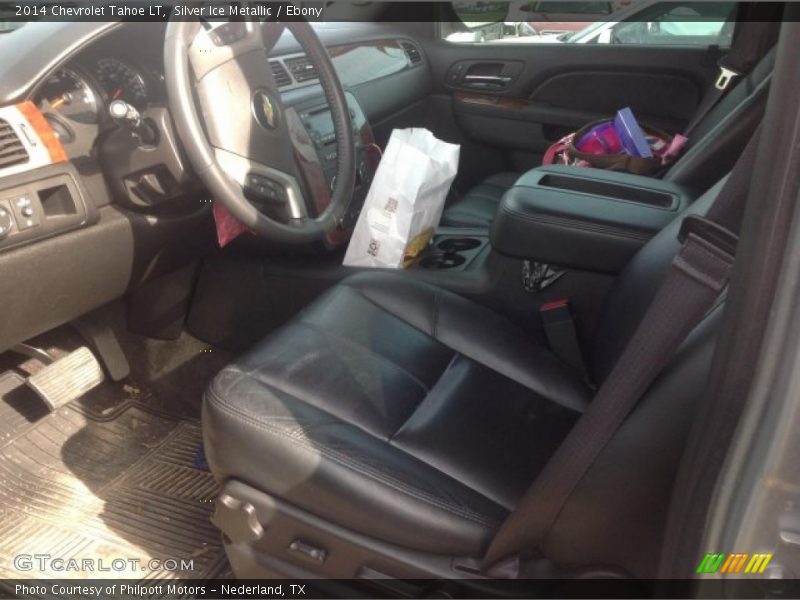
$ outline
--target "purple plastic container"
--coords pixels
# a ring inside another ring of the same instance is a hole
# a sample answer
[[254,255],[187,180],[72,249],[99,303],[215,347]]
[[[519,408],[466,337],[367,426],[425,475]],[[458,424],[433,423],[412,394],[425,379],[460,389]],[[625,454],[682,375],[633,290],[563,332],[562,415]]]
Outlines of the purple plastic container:
[[606,154],[616,154],[622,151],[623,148],[616,130],[614,123],[610,121],[594,126],[575,143],[575,147],[580,151],[589,154],[601,155]]
[[630,108],[626,107],[617,112],[614,122],[614,127],[618,136],[622,146],[629,155],[648,158],[653,156],[652,152],[643,132]]

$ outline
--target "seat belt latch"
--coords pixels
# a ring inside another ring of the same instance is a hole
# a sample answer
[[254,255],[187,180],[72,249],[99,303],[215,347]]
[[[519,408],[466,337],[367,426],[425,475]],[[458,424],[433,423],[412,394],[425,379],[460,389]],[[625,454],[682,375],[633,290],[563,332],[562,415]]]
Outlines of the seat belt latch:
[[688,215],[683,220],[679,231],[678,240],[684,245],[689,235],[693,234],[702,239],[716,248],[724,252],[732,258],[735,256],[738,243],[738,236],[719,224],[706,218],[696,215]]
[[715,86],[718,90],[723,91],[727,89],[735,77],[739,77],[740,73],[727,67],[720,65],[720,72],[717,80],[716,81]]
[[573,315],[568,299],[560,299],[543,304],[539,310],[543,326],[550,348],[562,361],[576,369],[587,379],[588,373],[580,347]]

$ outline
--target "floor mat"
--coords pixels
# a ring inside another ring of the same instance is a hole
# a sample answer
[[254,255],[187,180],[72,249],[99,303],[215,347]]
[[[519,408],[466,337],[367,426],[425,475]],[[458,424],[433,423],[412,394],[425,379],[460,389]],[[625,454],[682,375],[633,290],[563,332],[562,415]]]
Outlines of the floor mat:
[[[201,439],[199,420],[162,414],[134,396],[108,410],[88,410],[86,403],[74,402],[50,414],[41,410],[41,403],[22,384],[24,380],[12,371],[0,375],[0,541],[0,578],[82,577],[206,579],[215,577],[227,568],[219,533],[209,521],[217,488],[210,472],[200,469],[197,454]],[[69,572],[64,565],[33,561],[24,573],[14,568],[16,556],[42,554],[67,561],[74,558],[85,569],[84,559],[91,559],[95,572]],[[153,558],[166,566],[159,569]]]

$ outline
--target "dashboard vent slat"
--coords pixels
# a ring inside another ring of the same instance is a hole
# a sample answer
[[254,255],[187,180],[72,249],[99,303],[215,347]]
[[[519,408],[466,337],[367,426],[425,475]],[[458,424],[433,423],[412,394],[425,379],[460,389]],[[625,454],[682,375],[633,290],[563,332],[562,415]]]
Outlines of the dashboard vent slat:
[[409,60],[412,65],[420,64],[422,61],[422,56],[420,50],[413,44],[409,42],[402,41],[401,45],[405,53]]
[[275,83],[279,88],[291,85],[292,81],[291,77],[282,64],[278,61],[270,61],[270,65]]
[[27,162],[29,158],[28,154],[24,146],[11,126],[7,121],[0,119],[0,169]]
[[318,78],[315,67],[307,57],[303,56],[301,57],[284,59],[286,60],[284,62],[294,79],[299,83]]

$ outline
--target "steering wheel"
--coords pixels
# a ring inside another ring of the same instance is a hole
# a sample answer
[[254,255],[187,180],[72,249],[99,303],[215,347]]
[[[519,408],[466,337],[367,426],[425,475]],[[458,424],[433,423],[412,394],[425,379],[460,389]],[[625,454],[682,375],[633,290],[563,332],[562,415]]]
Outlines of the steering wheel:
[[[170,21],[166,29],[164,54],[166,86],[172,118],[191,164],[214,198],[223,204],[234,217],[257,233],[279,243],[304,244],[317,241],[338,224],[353,194],[355,175],[355,143],[348,106],[343,89],[327,52],[314,31],[307,22],[278,23],[230,22],[212,27],[189,21]],[[283,32],[287,28],[299,42],[316,71],[330,110],[336,136],[337,158],[336,177],[329,205],[318,216],[309,215],[290,135],[291,130],[268,59],[268,53]]]

